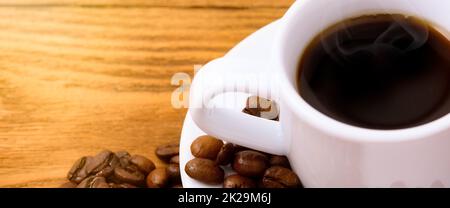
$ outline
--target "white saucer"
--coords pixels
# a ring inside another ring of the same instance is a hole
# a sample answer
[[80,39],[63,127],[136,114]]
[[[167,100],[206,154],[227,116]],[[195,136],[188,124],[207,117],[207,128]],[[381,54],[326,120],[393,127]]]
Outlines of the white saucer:
[[[280,20],[278,20],[268,25],[249,36],[226,54],[225,57],[238,57],[241,59],[264,61],[269,60],[273,41],[276,29],[278,27]],[[190,148],[191,143],[198,137],[205,134],[194,122],[191,117],[189,112],[188,112],[185,119],[180,140],[180,164],[183,187],[188,188],[220,188],[222,185],[214,186],[208,185],[194,180],[187,175],[184,170],[185,164],[190,160],[194,158],[191,153]],[[249,95],[242,93],[227,93],[218,96],[212,100],[212,103],[224,103],[220,100],[225,99],[228,101],[232,100],[233,102],[232,106],[236,107],[236,111],[241,111],[245,106],[245,101]],[[232,173],[232,169],[227,169],[226,174]]]

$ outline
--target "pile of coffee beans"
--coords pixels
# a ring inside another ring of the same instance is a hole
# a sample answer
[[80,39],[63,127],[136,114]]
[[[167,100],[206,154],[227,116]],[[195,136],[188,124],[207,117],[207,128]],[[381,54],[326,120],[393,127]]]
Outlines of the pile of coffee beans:
[[158,147],[155,152],[158,158],[166,163],[168,167],[162,168],[158,168],[150,173],[147,178],[147,187],[152,188],[182,188],[181,181],[181,174],[179,166],[179,143],[173,143]]
[[[225,144],[219,139],[209,136],[200,136],[191,144],[191,151],[195,158],[186,163],[185,170],[187,175],[196,180],[212,185],[223,184],[223,188],[298,188],[302,186],[298,177],[290,168],[290,164],[287,158],[283,156],[272,155],[238,146],[230,143]],[[236,174],[225,177],[224,166],[230,165]]]
[[67,176],[68,182],[60,186],[63,188],[146,188],[168,188],[172,187],[177,188],[181,187],[181,180],[179,164],[179,144],[169,144],[157,148],[156,153],[160,159],[167,162],[168,166],[164,168],[156,168],[154,163],[146,157],[139,155],[131,155],[125,151],[114,152],[107,150],[101,152],[94,156],[85,156],[76,161]]
[[[192,178],[207,184],[214,185],[222,184],[224,188],[298,188],[302,187],[300,179],[291,169],[288,159],[284,156],[272,155],[243,147],[229,143],[226,143],[216,138],[206,135],[197,138],[191,145],[191,153],[196,158],[191,160],[186,164],[185,169],[186,173]],[[246,107],[243,112],[253,116],[257,116],[267,119],[278,121],[278,111],[275,103],[269,100],[259,97],[253,96],[248,98]],[[237,173],[225,177],[224,166],[230,166]]]

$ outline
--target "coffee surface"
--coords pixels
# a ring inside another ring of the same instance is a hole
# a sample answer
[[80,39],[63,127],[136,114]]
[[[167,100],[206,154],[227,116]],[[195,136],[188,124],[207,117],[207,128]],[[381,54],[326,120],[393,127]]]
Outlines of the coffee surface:
[[330,117],[342,122],[356,126],[373,129],[398,129],[418,126],[440,118],[450,112],[450,42],[448,38],[437,30],[435,26],[417,18],[400,15],[388,15],[380,14],[349,19],[334,25],[324,31],[314,39],[306,49],[300,61],[298,73],[298,90],[303,99],[316,109]]

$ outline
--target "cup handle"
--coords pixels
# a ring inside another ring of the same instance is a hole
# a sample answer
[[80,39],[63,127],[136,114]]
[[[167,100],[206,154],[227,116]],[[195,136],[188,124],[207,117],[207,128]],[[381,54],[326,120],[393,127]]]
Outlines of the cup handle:
[[248,115],[239,111],[227,108],[213,108],[209,106],[210,101],[217,95],[229,92],[242,92],[260,96],[265,98],[276,99],[274,79],[266,69],[268,67],[259,61],[240,60],[233,58],[221,58],[213,61],[204,66],[196,75],[190,89],[190,113],[195,123],[207,134],[224,140],[236,144],[272,154],[283,155],[287,154],[287,143],[283,137],[279,122]]

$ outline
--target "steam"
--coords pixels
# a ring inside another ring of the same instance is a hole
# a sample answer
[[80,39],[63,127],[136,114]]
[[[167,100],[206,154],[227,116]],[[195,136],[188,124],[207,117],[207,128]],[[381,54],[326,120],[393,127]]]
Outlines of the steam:
[[[340,28],[344,28],[346,29],[334,35],[322,34],[321,41],[326,52],[338,63],[344,65],[356,65],[363,61],[364,63],[377,61],[381,58],[388,62],[392,61],[398,57],[417,49],[424,45],[427,41],[429,36],[429,31],[426,24],[411,24],[411,21],[420,22],[398,15],[392,15],[391,24],[379,31],[368,31],[360,26],[355,28],[344,22],[337,26]],[[384,53],[383,57],[379,56]],[[366,41],[371,40],[371,42]]]

